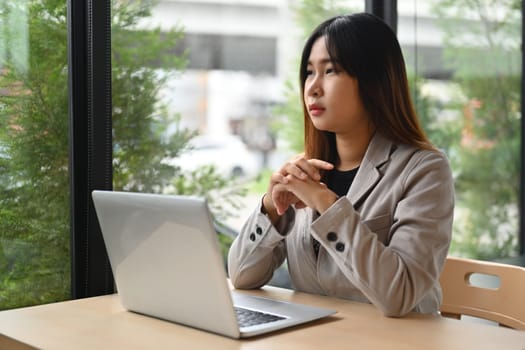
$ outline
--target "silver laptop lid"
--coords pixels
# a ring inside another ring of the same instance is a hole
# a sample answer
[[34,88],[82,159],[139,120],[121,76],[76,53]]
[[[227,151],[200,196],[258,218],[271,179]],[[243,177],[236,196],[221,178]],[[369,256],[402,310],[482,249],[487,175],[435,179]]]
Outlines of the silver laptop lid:
[[129,310],[207,330],[236,338],[240,336],[229,288],[226,282],[227,277],[210,213],[205,200],[197,197],[148,194],[108,191],[93,191],[92,195],[121,301],[124,307]]

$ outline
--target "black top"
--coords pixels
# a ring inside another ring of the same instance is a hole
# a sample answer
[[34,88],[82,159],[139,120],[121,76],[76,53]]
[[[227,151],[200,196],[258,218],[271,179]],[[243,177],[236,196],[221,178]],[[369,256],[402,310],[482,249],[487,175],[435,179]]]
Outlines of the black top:
[[[327,173],[326,178],[326,183],[327,187],[339,196],[346,196],[355,177],[358,171],[359,167],[346,171],[333,170]],[[318,256],[319,249],[320,243],[312,237],[312,242],[314,250],[316,256]]]
[[339,196],[344,196],[347,194],[350,187],[358,171],[359,167],[346,171],[333,170],[327,173],[326,179],[326,183],[329,189],[330,189]]

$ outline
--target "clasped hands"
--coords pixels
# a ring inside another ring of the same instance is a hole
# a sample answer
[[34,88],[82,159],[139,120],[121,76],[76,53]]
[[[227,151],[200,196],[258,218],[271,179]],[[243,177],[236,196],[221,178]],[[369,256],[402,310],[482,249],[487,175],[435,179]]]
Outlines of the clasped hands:
[[337,199],[337,195],[329,189],[321,180],[320,170],[332,170],[334,165],[328,162],[317,159],[308,159],[300,155],[283,165],[279,170],[271,175],[268,190],[263,199],[263,204],[264,208],[272,220],[279,216],[283,215],[290,206],[297,208],[301,208],[310,207],[321,213],[330,207]]

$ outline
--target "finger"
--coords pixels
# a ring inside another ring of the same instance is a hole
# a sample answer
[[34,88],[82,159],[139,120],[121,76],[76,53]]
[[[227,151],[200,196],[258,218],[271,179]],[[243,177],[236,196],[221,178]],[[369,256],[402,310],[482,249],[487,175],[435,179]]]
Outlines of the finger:
[[309,163],[318,169],[328,170],[332,170],[334,167],[334,165],[333,164],[323,160],[317,159],[309,159]]
[[285,176],[291,175],[299,179],[305,179],[309,176],[300,166],[298,162],[298,161],[294,162],[289,162],[281,169],[281,173],[284,177]]
[[276,172],[272,174],[270,178],[270,182],[273,184],[281,183],[285,184],[289,181],[288,180],[285,175],[279,172]]
[[296,209],[301,209],[306,207],[307,206],[304,202],[300,201],[296,202],[298,203],[294,203],[296,204],[294,205]]
[[274,188],[272,192],[271,197],[278,215],[282,215],[286,210],[290,204],[287,194],[287,192],[283,190],[283,186],[278,184]]
[[302,172],[307,174],[307,176],[316,181],[320,180],[321,178],[320,170],[330,170],[334,167],[331,163],[318,159],[308,159],[304,157],[297,157],[295,164],[298,168],[300,168]]
[[279,201],[275,203],[275,207],[278,214],[279,215],[283,215],[286,211],[290,205],[289,201]]
[[[309,160],[305,157],[301,157],[296,160],[295,165],[304,173],[309,177],[315,180],[319,180],[320,179],[320,175],[319,171],[314,165],[310,164]],[[307,177],[302,177],[303,180]]]

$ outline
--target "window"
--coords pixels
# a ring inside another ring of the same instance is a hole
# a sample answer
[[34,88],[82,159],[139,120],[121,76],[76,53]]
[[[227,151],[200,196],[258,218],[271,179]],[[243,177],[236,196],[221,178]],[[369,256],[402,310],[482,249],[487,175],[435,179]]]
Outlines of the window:
[[496,2],[492,1],[460,2],[437,0],[426,2],[398,0],[398,33],[411,75],[412,90],[418,112],[432,141],[448,154],[456,180],[457,201],[451,254],[484,259],[493,259],[515,255],[518,251],[520,174],[521,73],[521,1]]
[[70,297],[69,201],[68,140],[68,99],[66,1],[28,1],[9,0],[0,2],[0,309],[4,309],[63,300]]
[[[222,240],[224,256],[234,236],[266,189],[269,173],[302,147],[302,111],[297,87],[299,58],[303,40],[321,20],[337,13],[364,10],[364,1],[335,1],[326,6],[302,1],[290,6],[286,1],[245,0],[233,3],[229,1],[161,1],[154,5],[133,1],[126,4],[114,3],[112,33],[114,152],[114,188],[136,191],[204,195],[208,198]],[[218,146],[211,150],[199,149],[201,140],[212,140]],[[238,145],[237,152],[230,151],[233,144]]]
[[[316,23],[334,14],[364,10],[365,1],[355,0],[322,2],[296,1],[291,5],[281,0],[205,1],[132,1],[111,3],[111,16],[112,119],[113,176],[108,176],[95,167],[90,169],[95,175],[110,179],[115,189],[148,192],[208,195],[226,255],[229,243],[266,189],[269,173],[302,147],[302,116],[297,83],[298,61],[303,39]],[[416,107],[433,142],[449,155],[457,182],[457,209],[452,253],[481,258],[496,258],[516,254],[518,249],[521,116],[521,1],[477,2],[477,7],[445,0],[426,2],[398,0],[398,34],[406,57]],[[70,216],[79,224],[78,213],[70,212],[70,173],[75,183],[82,177],[83,163],[73,173],[68,162],[68,101],[67,2],[5,0],[0,7],[0,310],[67,299],[71,296],[70,279],[71,253],[77,260],[102,261],[102,241],[91,241],[89,256],[70,247]],[[105,31],[98,7],[71,0],[76,7],[71,15],[81,22],[83,17],[93,20],[87,52],[96,56],[84,73],[100,77],[98,56],[107,54],[100,31]],[[199,139],[219,140],[212,156],[203,152],[199,156],[209,165],[193,168],[176,164],[190,154]],[[87,274],[74,285],[90,286],[100,276],[106,292],[112,291],[107,262],[100,270],[76,266]],[[91,102],[91,117],[100,117],[99,109],[109,105],[88,94],[99,94],[99,85],[86,85],[81,97]],[[228,146],[242,141],[243,157],[250,157],[250,169],[240,169]],[[226,156],[231,162],[222,170],[213,161]],[[94,222],[90,222],[84,238],[93,239]],[[73,293],[74,297],[99,294],[88,288],[82,293]],[[86,58],[79,55],[83,48],[74,53],[82,66]],[[81,138],[87,138],[88,131],[80,124]],[[92,132],[97,146],[98,125]],[[78,32],[74,41],[88,36]]]

